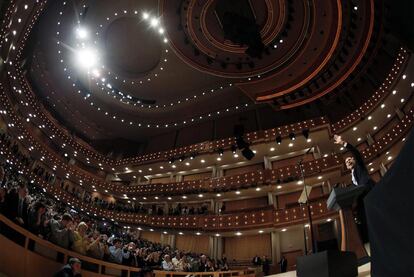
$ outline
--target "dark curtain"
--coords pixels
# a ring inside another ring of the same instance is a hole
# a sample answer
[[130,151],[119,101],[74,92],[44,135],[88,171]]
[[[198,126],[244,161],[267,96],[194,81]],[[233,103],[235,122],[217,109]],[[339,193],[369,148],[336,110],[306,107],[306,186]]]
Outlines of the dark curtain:
[[366,210],[369,233],[371,252],[371,270],[372,276],[399,276],[404,277],[414,276],[414,181],[414,129],[412,129],[400,153],[386,174],[382,179],[367,196],[364,201]]

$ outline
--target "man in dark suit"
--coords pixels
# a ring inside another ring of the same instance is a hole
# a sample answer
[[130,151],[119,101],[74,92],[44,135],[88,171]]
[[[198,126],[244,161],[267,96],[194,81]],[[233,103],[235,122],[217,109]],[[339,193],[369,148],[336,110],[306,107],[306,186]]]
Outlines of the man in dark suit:
[[28,205],[29,205],[27,197],[28,193],[28,189],[24,183],[20,183],[17,188],[13,189],[7,194],[5,200],[6,204],[5,211],[6,209],[6,214],[10,219],[15,220],[20,224],[24,226],[27,222],[28,210]]
[[358,197],[357,202],[357,212],[358,222],[362,240],[365,242],[368,242],[366,221],[365,210],[363,201],[365,197],[373,187],[375,183],[371,178],[366,167],[362,156],[360,152],[352,145],[343,140],[340,136],[334,134],[334,142],[343,146],[350,152],[352,156],[346,157],[345,162],[347,169],[351,171],[351,177],[353,186],[361,186],[365,187],[365,191]]
[[287,272],[287,267],[288,263],[287,260],[283,254],[278,264],[280,265],[280,272],[282,273]]

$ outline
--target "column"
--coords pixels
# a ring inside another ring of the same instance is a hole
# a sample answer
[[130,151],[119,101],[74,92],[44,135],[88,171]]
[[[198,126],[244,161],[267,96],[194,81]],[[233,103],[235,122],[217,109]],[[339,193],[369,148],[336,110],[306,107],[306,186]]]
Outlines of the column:
[[402,111],[397,107],[396,106],[395,111],[399,119],[402,120],[404,117],[405,116],[403,111]]
[[372,138],[371,134],[368,133],[366,136],[368,145],[371,145],[375,143],[374,139]]
[[268,192],[267,197],[268,195],[268,205],[273,205],[274,208],[277,209],[277,204],[275,200],[275,197],[272,192]]
[[318,145],[315,145],[312,153],[314,158],[314,159],[318,159],[322,157],[320,149]]
[[271,252],[272,258],[271,256],[272,264],[275,265],[276,265],[280,259],[281,255],[280,242],[280,235],[278,232],[274,231],[272,232],[271,233]]
[[223,239],[222,237],[210,236],[209,239],[209,256],[215,259],[221,259],[223,255]]
[[385,166],[383,162],[380,163],[380,168],[379,166],[381,176],[384,176],[385,175],[387,171],[387,167]]
[[213,165],[212,168],[212,173],[211,177],[213,178],[217,177],[217,166]]
[[267,169],[272,169],[272,164],[268,156],[265,156],[263,157],[264,161],[264,168]]
[[179,174],[176,175],[176,180],[174,181],[178,182],[182,182],[183,178],[183,176]]

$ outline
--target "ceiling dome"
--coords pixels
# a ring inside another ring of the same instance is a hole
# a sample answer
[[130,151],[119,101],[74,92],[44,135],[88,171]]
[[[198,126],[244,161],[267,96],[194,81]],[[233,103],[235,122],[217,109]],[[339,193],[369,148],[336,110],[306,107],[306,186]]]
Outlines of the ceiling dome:
[[162,43],[158,34],[149,28],[147,22],[140,21],[133,17],[122,17],[113,21],[107,28],[105,35],[105,50],[106,60],[109,66],[119,74],[126,75],[127,78],[139,77],[147,74],[157,67],[161,59]]

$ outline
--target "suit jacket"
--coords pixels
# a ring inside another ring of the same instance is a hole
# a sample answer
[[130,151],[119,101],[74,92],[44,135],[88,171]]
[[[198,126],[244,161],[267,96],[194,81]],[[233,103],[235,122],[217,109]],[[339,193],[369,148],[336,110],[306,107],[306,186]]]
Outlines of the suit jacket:
[[[17,217],[18,217],[19,197],[18,193],[16,190],[12,190],[6,195],[5,202],[5,208],[6,216],[13,220]],[[22,213],[20,217],[22,218],[26,225],[27,222],[28,214],[28,204],[29,206],[27,199],[24,199],[23,202]]]
[[369,190],[372,188],[375,183],[371,178],[366,167],[362,156],[360,152],[354,146],[349,143],[347,143],[346,147],[350,152],[355,159],[356,163],[353,171],[354,177],[359,187],[360,186],[364,186]]

